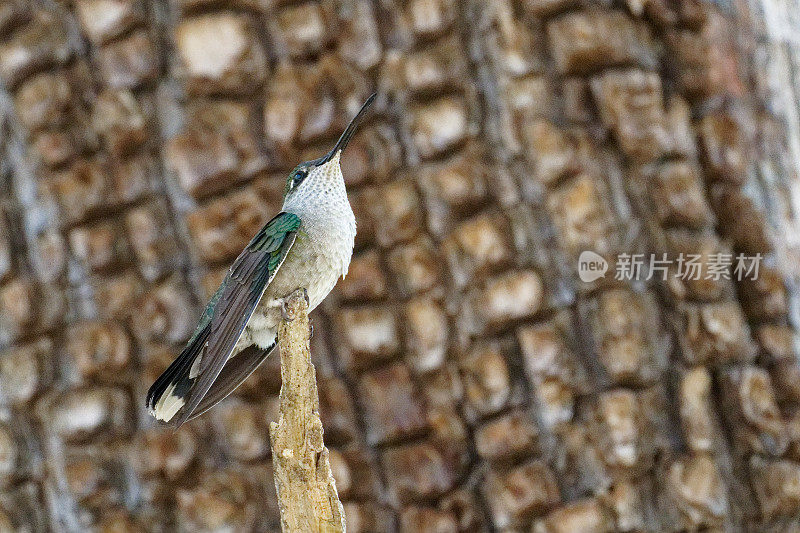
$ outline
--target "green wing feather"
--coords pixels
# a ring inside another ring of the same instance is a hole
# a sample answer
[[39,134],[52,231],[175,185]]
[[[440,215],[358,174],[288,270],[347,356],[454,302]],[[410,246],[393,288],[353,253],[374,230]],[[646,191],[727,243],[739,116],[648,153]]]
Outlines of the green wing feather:
[[285,259],[301,226],[301,220],[296,214],[280,213],[266,224],[253,238],[229,269],[225,279],[206,306],[197,328],[181,354],[149,390],[147,401],[149,408],[154,405],[167,386],[187,377],[192,363],[196,357],[201,357],[196,380],[183,380],[188,390],[175,389],[181,397],[186,397],[186,402],[175,424],[179,426],[189,419],[222,370],[264,292]]
[[221,297],[233,271],[246,254],[253,252],[269,252],[267,267],[271,273],[276,272],[288,249],[283,250],[287,236],[295,234],[301,226],[301,219],[293,213],[280,213],[268,222],[253,238],[231,267],[225,279],[206,305],[200,321],[189,343],[201,334],[202,330],[210,324],[216,306]]

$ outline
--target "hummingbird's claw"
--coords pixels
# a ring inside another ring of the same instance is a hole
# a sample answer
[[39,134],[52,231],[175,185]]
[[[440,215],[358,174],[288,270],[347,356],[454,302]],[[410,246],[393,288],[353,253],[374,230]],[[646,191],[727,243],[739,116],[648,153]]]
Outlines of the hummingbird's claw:
[[290,320],[290,318],[287,311],[286,303],[286,299],[285,298],[281,298],[279,299],[281,311],[281,316],[284,321],[286,321]]
[[[286,321],[292,320],[294,318],[289,316],[287,309],[287,302],[290,297],[288,296],[284,298],[277,298],[272,301],[271,305],[275,306],[280,305],[282,319]],[[307,308],[310,306],[310,302],[308,294],[307,289],[301,287],[302,294],[305,300]]]

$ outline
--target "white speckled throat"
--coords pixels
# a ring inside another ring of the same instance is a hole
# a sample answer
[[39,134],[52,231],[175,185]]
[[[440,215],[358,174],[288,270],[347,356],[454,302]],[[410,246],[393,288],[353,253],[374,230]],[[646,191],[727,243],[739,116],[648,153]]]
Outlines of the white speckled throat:
[[322,166],[312,168],[308,175],[284,200],[283,211],[293,213],[299,216],[302,222],[302,228],[308,235],[313,246],[332,252],[342,260],[343,276],[347,270],[352,252],[356,230],[355,216],[348,200],[343,176],[340,168],[340,151]]

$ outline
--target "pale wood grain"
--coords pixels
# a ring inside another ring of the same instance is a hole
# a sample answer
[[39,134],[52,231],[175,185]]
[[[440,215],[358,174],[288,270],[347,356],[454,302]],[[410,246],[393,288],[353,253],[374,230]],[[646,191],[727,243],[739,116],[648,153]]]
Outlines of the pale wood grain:
[[323,442],[323,428],[319,413],[319,402],[315,369],[310,359],[310,333],[306,299],[302,290],[297,290],[287,299],[283,319],[278,334],[281,362],[280,414],[278,422],[272,422],[270,429],[275,480],[283,532],[311,532],[315,533],[342,532],[346,530],[344,511],[338,496],[329,461],[329,453]]

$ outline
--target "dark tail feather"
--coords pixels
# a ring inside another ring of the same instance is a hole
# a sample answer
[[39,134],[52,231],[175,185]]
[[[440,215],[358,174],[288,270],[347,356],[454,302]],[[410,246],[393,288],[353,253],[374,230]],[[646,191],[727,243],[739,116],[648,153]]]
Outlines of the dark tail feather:
[[[146,400],[146,405],[150,413],[158,419],[166,422],[171,419],[183,403],[194,381],[189,375],[192,365],[200,354],[208,336],[210,328],[206,328],[196,335],[181,353],[153,384],[149,389]],[[165,409],[165,406],[170,407],[173,409]]]
[[219,375],[193,412],[188,416],[188,421],[202,414],[224,399],[231,393],[248,377],[252,374],[255,370],[275,349],[275,342],[268,349],[262,349],[252,345],[240,352],[226,363]]

